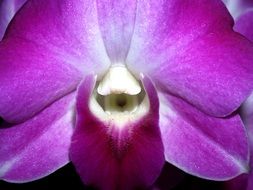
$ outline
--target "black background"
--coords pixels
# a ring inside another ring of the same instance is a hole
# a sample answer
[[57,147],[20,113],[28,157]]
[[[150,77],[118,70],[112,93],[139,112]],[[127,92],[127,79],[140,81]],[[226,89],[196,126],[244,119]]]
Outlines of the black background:
[[[28,183],[20,184],[16,184],[8,183],[0,180],[0,190],[39,190],[62,189],[85,190],[95,190],[92,188],[88,187],[83,184],[78,175],[75,171],[73,164],[69,164],[55,172],[47,177],[43,178],[43,179]],[[178,169],[168,164],[166,164],[161,175],[158,179],[156,183],[159,188],[154,189],[157,190],[214,190],[222,190],[223,182],[217,182],[205,180],[200,179],[186,174],[182,172]]]

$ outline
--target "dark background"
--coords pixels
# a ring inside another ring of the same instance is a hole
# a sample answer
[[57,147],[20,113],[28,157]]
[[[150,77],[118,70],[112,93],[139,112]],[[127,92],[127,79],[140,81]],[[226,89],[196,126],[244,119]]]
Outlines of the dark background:
[[[83,184],[79,177],[75,171],[73,164],[69,164],[55,172],[47,177],[43,178],[43,179],[28,183],[22,184],[16,184],[8,183],[0,180],[0,190],[45,190],[62,189],[85,190],[93,190],[93,188],[88,187],[83,185]],[[184,173],[178,169],[168,164],[166,164],[161,175],[158,179],[156,183],[156,188],[150,189],[155,190],[222,190],[223,182],[216,182],[204,180],[188,175]]]

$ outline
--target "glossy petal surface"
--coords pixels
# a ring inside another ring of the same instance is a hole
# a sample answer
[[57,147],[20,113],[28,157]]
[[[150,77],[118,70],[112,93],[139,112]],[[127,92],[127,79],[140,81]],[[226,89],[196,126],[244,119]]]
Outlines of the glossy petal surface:
[[150,81],[146,78],[143,79],[145,89],[151,103],[149,113],[139,120],[132,123],[131,122],[122,128],[119,128],[112,123],[103,123],[90,113],[88,106],[88,103],[91,91],[94,86],[94,79],[91,77],[87,77],[83,82],[79,88],[77,102],[77,125],[73,135],[70,156],[76,168],[84,183],[103,189],[113,190],[114,189],[138,189],[150,186],[158,176],[164,163],[164,156],[163,147],[158,126],[158,112],[159,106],[156,92]]
[[203,113],[181,99],[168,95],[163,95],[159,95],[161,101],[160,118],[160,124],[161,132],[164,144],[166,160],[180,168],[186,172],[200,177],[215,180],[225,180],[230,179],[242,173],[247,172],[249,155],[248,148],[248,144],[245,130],[239,116],[237,115],[233,115],[228,118],[214,118]]
[[127,59],[128,67],[137,72],[145,72],[154,80],[157,86],[163,90],[180,96],[206,113],[217,116],[226,116],[235,110],[244,100],[249,95],[253,85],[253,46],[246,40],[232,31],[232,19],[221,1],[197,0],[190,1],[180,0],[165,1],[161,0],[151,0],[149,1],[139,1],[137,8],[135,27],[133,35],[130,50]]
[[7,181],[14,182],[23,182],[32,181],[43,177],[53,172],[69,162],[69,158],[68,155],[74,123],[73,125],[73,117],[74,119],[73,110],[74,98],[75,94],[71,94],[56,102],[31,119],[21,124],[13,126],[0,127],[0,178]]

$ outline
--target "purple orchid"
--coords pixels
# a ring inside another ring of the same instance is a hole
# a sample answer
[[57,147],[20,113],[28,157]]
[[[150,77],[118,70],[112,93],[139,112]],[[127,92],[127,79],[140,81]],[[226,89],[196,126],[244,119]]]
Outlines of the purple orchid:
[[[233,190],[252,190],[253,188],[253,170],[252,172],[253,166],[253,92],[246,101],[245,101],[240,109],[240,113],[243,121],[247,129],[248,133],[250,149],[250,169],[251,167],[249,174],[244,174],[226,183],[226,189]],[[236,31],[243,35],[249,39],[253,42],[253,0],[230,0],[225,2],[225,3],[234,19],[235,22],[234,29]]]
[[27,0],[0,0],[0,38],[1,40],[9,23],[15,14],[26,1]]
[[149,187],[159,175],[163,166],[166,161],[189,173],[206,179],[221,180],[230,179],[248,170],[248,147],[246,133],[238,114],[232,114],[249,95],[253,87],[253,47],[251,43],[232,30],[233,20],[220,0],[173,0],[169,1],[157,0],[142,1],[128,0],[121,1],[111,0],[90,1],[86,0],[30,0],[25,5],[13,20],[0,45],[0,116],[6,121],[0,130],[0,179],[12,182],[26,182],[41,178],[53,172],[71,160],[84,183],[103,189],[132,189]]

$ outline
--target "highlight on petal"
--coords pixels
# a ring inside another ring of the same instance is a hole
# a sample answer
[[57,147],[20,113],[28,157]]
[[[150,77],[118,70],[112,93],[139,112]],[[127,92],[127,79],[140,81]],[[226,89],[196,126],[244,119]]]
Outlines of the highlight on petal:
[[73,108],[75,95],[73,93],[56,102],[31,119],[19,125],[0,127],[0,179],[11,182],[19,183],[32,181],[46,176],[63,166],[69,162],[69,158],[68,154],[73,130],[73,126],[74,112]]
[[246,11],[237,18],[237,20],[235,20],[234,30],[238,32],[246,37],[253,42],[253,28],[253,4],[251,8],[251,9],[247,11]]
[[56,100],[73,91],[81,80],[81,74],[75,68],[65,63],[46,48],[36,45],[36,44],[19,39],[12,38],[7,41],[3,40],[0,46],[0,115],[5,121],[13,123],[19,123],[27,120],[42,110],[47,106]]
[[69,0],[37,0],[35,1],[28,1],[22,8],[12,21],[3,41],[0,45],[0,116],[9,122],[18,123],[30,118],[52,102],[75,90],[82,77],[88,73],[102,74],[108,67],[110,62],[105,49],[99,27],[97,16],[97,10],[96,1],[79,0],[75,1]]
[[167,161],[188,173],[203,178],[215,180],[227,180],[237,176],[248,171],[249,153],[246,132],[239,116],[235,114],[227,118],[217,118],[209,116],[205,114],[183,100],[168,94],[159,94],[161,108],[160,109],[160,127],[165,150],[165,156]]
[[250,4],[252,4],[253,5],[252,1],[250,0],[222,0],[224,4],[225,4],[227,8],[234,20],[235,20],[247,9]]
[[238,108],[250,93],[253,88],[253,45],[232,30],[233,21],[225,7],[221,1],[197,0],[190,1],[178,0],[167,1],[159,0],[152,0],[150,1],[139,1],[137,8],[135,27],[127,60],[128,67],[137,73],[142,72],[151,77],[154,82],[162,91],[169,92],[183,98],[206,113],[215,116],[227,116]]
[[22,6],[26,1],[27,0],[1,0],[0,3],[0,41],[4,35],[6,29],[11,20],[15,14]]
[[100,29],[107,52],[108,56],[109,56],[112,63],[116,64],[119,62],[125,61],[128,53],[135,24],[135,16],[136,12],[137,0],[126,0],[122,1],[114,0],[98,0],[97,3],[98,18]]
[[159,107],[158,98],[154,87],[149,79],[144,77],[142,81],[150,103],[148,112],[140,118],[136,120],[133,113],[133,119],[129,118],[129,122],[124,123],[125,125],[121,126],[117,125],[117,122],[113,120],[103,121],[93,113],[90,109],[89,103],[92,92],[95,86],[95,81],[94,77],[90,76],[83,81],[78,90],[77,105],[77,121],[72,140],[70,152],[70,157],[76,168],[84,183],[98,188],[111,190],[116,189],[135,189],[146,188],[153,184],[155,180],[161,172],[164,161],[164,152],[158,125],[159,117],[158,111]]

